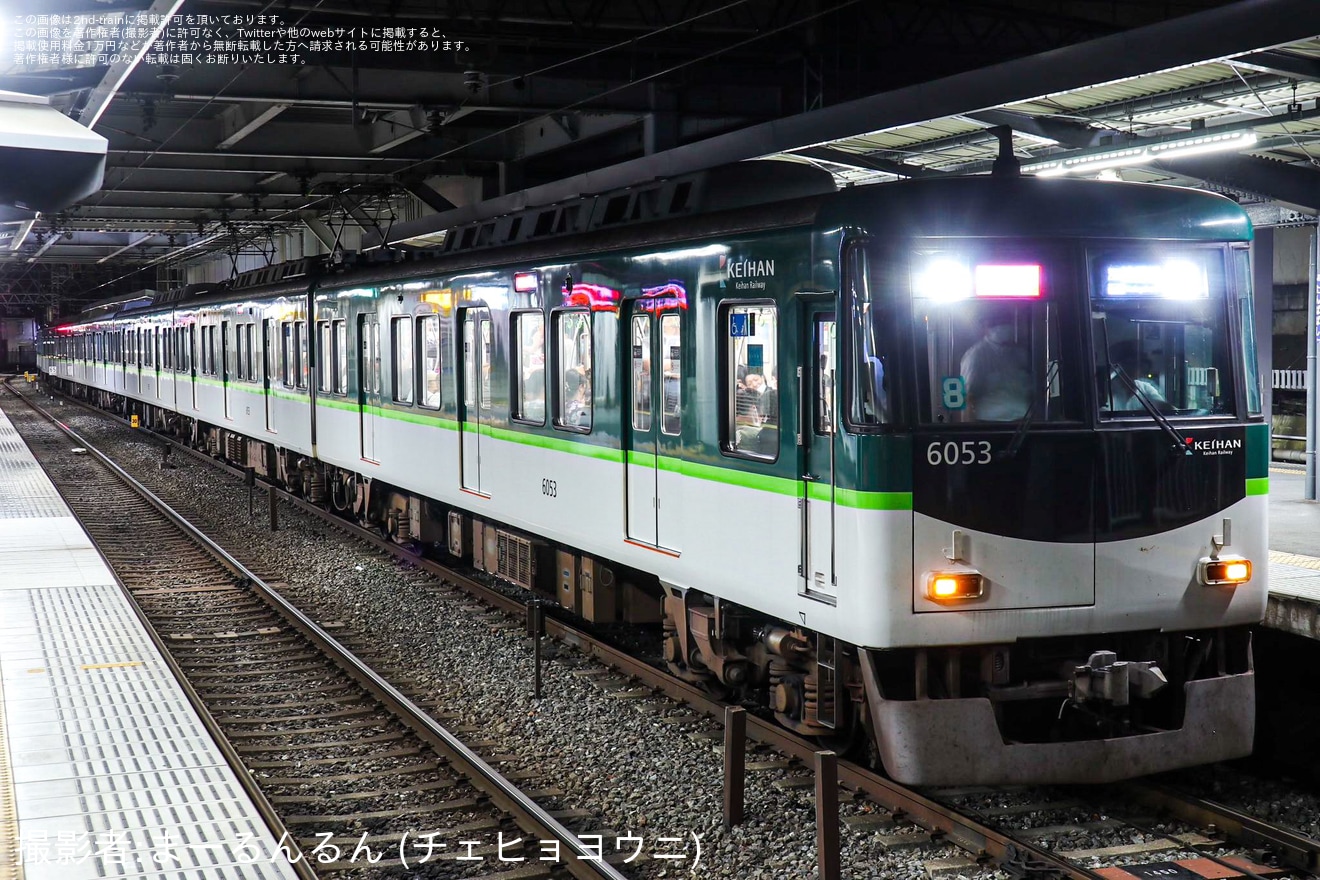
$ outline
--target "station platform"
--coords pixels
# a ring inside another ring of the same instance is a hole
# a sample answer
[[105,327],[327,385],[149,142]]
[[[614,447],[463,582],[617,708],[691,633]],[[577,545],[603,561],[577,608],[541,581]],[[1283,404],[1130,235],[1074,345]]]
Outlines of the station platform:
[[1320,503],[1304,501],[1304,467],[1270,464],[1270,594],[1264,626],[1320,641]]
[[6,417],[0,411],[0,880],[86,880],[90,878],[222,878],[228,880],[292,880],[296,875],[276,850],[276,843],[91,542]]

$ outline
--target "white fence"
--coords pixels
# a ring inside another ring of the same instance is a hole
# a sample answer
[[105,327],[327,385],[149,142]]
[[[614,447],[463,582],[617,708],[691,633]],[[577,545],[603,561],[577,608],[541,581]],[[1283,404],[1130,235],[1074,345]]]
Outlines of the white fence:
[[1307,370],[1272,370],[1272,385],[1273,389],[1292,390],[1307,390]]

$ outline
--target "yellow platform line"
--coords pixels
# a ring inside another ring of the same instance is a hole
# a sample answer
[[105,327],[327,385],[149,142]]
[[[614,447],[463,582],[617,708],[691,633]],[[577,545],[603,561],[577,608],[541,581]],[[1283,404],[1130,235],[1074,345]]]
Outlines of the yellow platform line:
[[0,880],[24,880],[24,871],[21,860],[17,807],[10,759],[8,748],[3,686],[0,681]]
[[1320,570],[1320,558],[1316,557],[1271,550],[1269,554],[1269,562],[1278,563],[1309,569]]
[[131,667],[138,667],[144,664],[140,661],[125,661],[121,662],[115,662],[96,664],[89,664],[81,665],[80,669],[85,671],[90,670]]

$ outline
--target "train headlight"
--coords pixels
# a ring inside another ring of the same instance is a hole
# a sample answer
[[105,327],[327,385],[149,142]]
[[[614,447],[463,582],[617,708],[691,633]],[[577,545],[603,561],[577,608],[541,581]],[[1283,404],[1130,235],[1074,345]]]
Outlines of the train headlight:
[[1235,586],[1248,582],[1252,574],[1252,562],[1240,556],[1222,556],[1218,558],[1202,558],[1198,564],[1198,578],[1201,583],[1208,586]]
[[953,572],[932,572],[927,576],[926,591],[927,598],[935,602],[946,603],[980,598],[984,592],[984,578],[976,571],[955,571]]

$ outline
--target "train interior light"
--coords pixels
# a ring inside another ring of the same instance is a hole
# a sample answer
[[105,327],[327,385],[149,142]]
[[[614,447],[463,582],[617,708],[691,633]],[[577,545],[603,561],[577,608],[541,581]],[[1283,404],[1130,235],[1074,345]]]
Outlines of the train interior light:
[[1204,266],[1189,260],[1172,259],[1159,264],[1116,264],[1107,267],[1104,290],[1107,297],[1156,297],[1168,299],[1204,299],[1209,297],[1209,283]]
[[978,264],[975,271],[975,292],[978,297],[1039,297],[1042,291],[1041,274],[1041,266],[1034,264],[1004,265],[991,264]]

